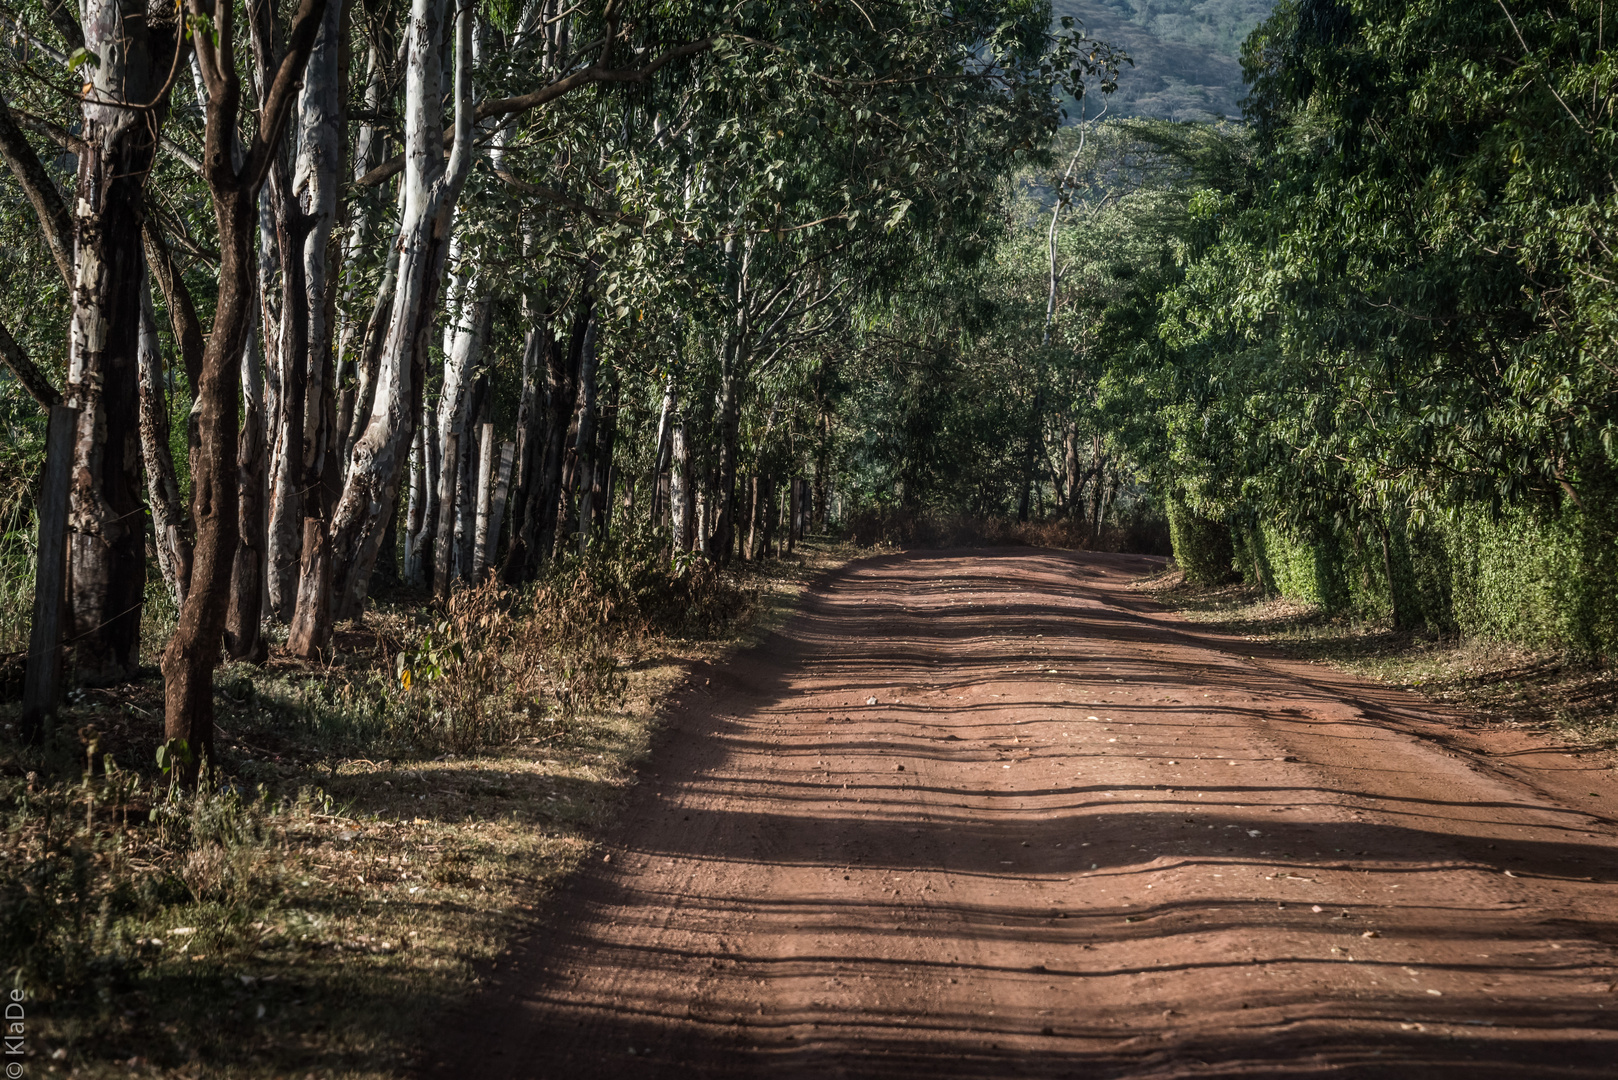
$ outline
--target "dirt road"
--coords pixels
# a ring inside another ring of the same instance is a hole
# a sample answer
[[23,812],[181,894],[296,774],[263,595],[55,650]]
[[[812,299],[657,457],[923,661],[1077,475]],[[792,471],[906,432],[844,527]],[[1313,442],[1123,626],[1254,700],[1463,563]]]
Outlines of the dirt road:
[[896,1077],[1123,1076],[1618,1077],[1618,787],[1598,760],[1504,735],[1467,732],[1425,702],[1184,624],[1123,586],[1151,560],[1022,550],[904,555],[860,561],[822,583],[780,635],[728,665],[699,673],[680,699],[610,848],[552,907],[543,930],[492,973],[487,994],[450,1019],[426,1064],[443,1077]]

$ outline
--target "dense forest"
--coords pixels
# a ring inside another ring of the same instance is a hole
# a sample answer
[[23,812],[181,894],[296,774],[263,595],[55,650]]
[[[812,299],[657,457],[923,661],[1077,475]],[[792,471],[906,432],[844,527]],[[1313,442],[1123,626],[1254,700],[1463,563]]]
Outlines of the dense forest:
[[[1600,2],[1517,8],[1491,0],[1289,0],[1265,3],[773,2],[189,0],[177,7],[122,0],[0,2],[0,354],[0,640],[11,697],[59,654],[66,670],[42,711],[5,706],[20,823],[41,775],[79,776],[86,693],[161,679],[160,710],[138,735],[145,781],[171,801],[230,760],[215,745],[264,664],[302,662],[313,683],[349,640],[389,627],[373,715],[410,716],[406,744],[425,757],[511,734],[534,711],[572,714],[617,679],[614,648],[593,629],[623,620],[682,632],[723,619],[739,577],[815,535],[911,545],[999,538],[1172,554],[1193,580],[1237,581],[1393,626],[1512,640],[1598,663],[1618,651],[1618,434],[1613,77]],[[6,866],[3,930],[35,984],[74,981],[52,962],[50,843],[20,826]],[[63,570],[41,522],[54,475],[65,526]],[[60,642],[37,640],[50,581],[62,583]],[[452,676],[476,663],[502,664],[498,695]],[[86,958],[106,947],[60,927]],[[532,666],[497,659],[526,642]]]

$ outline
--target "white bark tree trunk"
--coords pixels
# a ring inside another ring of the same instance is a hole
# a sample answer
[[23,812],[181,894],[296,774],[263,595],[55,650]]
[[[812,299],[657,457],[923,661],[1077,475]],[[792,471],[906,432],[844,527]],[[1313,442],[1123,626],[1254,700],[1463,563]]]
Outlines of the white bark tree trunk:
[[452,154],[446,169],[439,107],[442,87],[441,53],[445,16],[445,0],[413,0],[408,26],[406,93],[406,163],[402,179],[404,206],[396,245],[400,254],[391,318],[379,363],[376,396],[365,432],[356,443],[344,491],[333,516],[334,602],[339,619],[360,614],[385,527],[397,504],[398,486],[414,432],[439,279],[446,254],[450,216],[470,167],[472,104],[471,67],[472,8],[462,7],[456,18],[455,131]]
[[328,4],[308,65],[296,113],[297,149],[292,180],[293,193],[308,229],[303,245],[303,303],[306,313],[306,392],[302,441],[302,470],[305,489],[311,495],[324,470],[326,455],[332,451],[333,331],[328,310],[331,240],[337,217],[338,178],[344,152],[345,116],[341,94],[342,4]]
[[144,185],[164,122],[178,43],[178,14],[172,6],[153,2],[149,8],[123,0],[84,0],[80,8],[85,49],[96,59],[81,70],[88,82],[83,98],[76,191],[73,206],[74,247],[65,403],[78,410],[69,498],[69,603],[77,678],[90,683],[117,681],[137,673],[146,566],[140,495],[138,328],[144,275],[141,229]]

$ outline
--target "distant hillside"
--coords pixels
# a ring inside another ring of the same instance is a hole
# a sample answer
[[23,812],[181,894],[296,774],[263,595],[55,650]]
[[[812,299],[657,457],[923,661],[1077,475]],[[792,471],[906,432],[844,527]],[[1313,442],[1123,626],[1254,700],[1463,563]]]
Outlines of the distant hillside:
[[[1270,13],[1274,0],[1053,0],[1056,16],[1071,15],[1082,23],[1088,35],[1121,47],[1135,62],[1121,74],[1118,91],[1111,96],[1108,116],[1145,116],[1182,120],[1240,117],[1240,102],[1245,93],[1238,58],[1241,43],[1253,27]],[[1093,115],[1100,101],[1091,101],[1089,112]]]

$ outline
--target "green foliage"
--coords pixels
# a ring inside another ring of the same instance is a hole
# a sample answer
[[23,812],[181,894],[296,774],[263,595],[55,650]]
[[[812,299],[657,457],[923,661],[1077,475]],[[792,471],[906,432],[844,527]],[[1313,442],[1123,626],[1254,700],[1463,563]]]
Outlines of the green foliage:
[[1220,584],[1230,581],[1236,572],[1234,568],[1235,553],[1231,529],[1225,522],[1198,515],[1178,499],[1171,499],[1167,506],[1167,516],[1175,559],[1189,581],[1201,584]]
[[1266,522],[1243,534],[1240,548],[1244,574],[1270,591],[1335,612],[1376,619],[1388,619],[1396,612],[1402,625],[1508,642],[1531,648],[1557,650],[1590,660],[1618,656],[1618,616],[1610,599],[1618,593],[1618,570],[1601,513],[1572,508],[1549,520],[1525,507],[1494,517],[1481,507],[1472,507],[1420,526],[1409,520],[1387,523],[1388,550],[1384,554],[1377,531],[1368,537],[1331,530],[1312,538]]

